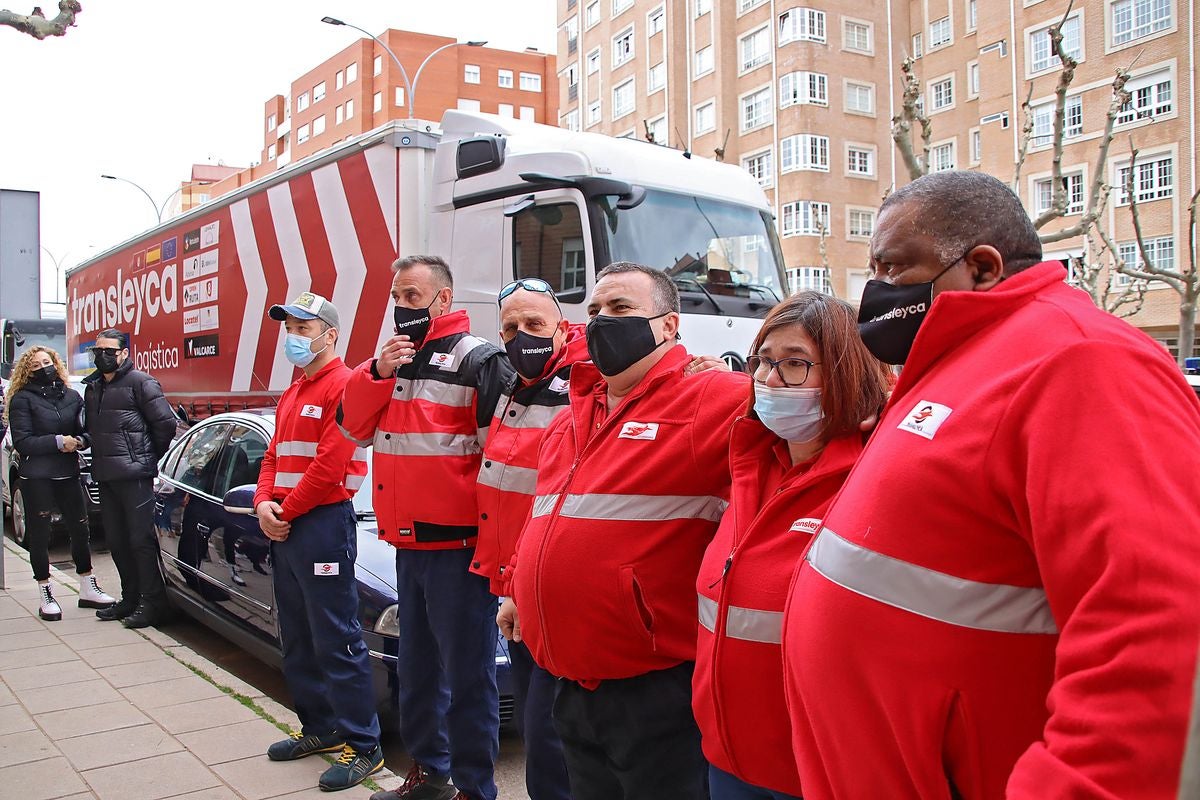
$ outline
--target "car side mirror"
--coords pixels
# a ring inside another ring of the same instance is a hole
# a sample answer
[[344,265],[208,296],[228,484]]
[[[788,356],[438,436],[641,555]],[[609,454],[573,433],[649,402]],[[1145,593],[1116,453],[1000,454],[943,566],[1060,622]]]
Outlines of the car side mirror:
[[255,516],[254,495],[257,489],[256,485],[251,484],[236,487],[225,493],[222,501],[224,510],[230,513],[251,516]]
[[581,303],[585,300],[586,294],[585,288],[581,287],[557,292],[556,291],[555,296],[560,303],[576,304]]

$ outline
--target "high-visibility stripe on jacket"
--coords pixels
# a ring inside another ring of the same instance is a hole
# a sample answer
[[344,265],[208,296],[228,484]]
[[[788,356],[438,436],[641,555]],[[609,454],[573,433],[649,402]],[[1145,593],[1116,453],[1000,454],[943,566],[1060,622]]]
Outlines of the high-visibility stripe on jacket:
[[379,525],[379,536],[397,547],[417,549],[453,549],[474,546],[477,528],[475,482],[493,410],[501,391],[514,373],[499,348],[469,333],[470,325],[466,310],[435,317],[424,343],[411,364],[400,366],[392,377],[380,378],[371,359],[355,369],[346,385],[338,420],[345,436],[363,446],[373,446],[373,504]]
[[571,325],[561,350],[545,377],[526,386],[517,374],[498,402],[490,427],[477,482],[479,533],[471,571],[489,579],[491,590],[497,596],[507,595],[510,590],[505,572],[515,552],[517,539],[529,515],[536,488],[539,444],[546,428],[568,405],[568,381],[573,365],[588,358],[583,325]]
[[793,573],[835,494],[840,488],[862,448],[861,434],[832,440],[812,462],[793,466],[787,444],[755,418],[745,417],[736,422],[730,444],[731,504],[702,560],[696,583],[699,625],[692,705],[701,732],[704,755],[710,763],[752,785],[795,796],[803,795],[795,760],[778,748],[791,740],[791,726],[785,702],[781,644],[783,612]]
[[336,358],[310,378],[303,374],[285,390],[275,410],[275,433],[263,459],[254,500],[255,504],[271,500],[279,501],[283,509],[282,518],[290,521],[317,506],[346,501],[360,488],[367,472],[366,451],[343,438],[336,422],[336,412],[351,371],[340,358]]
[[1165,349],[1067,284],[1062,266],[1050,261],[1018,272],[987,292],[946,291],[935,298],[877,428],[831,508],[789,591],[783,631],[785,682],[805,800],[869,797],[910,800],[957,795],[965,800],[1068,798],[1175,798],[1190,710],[1200,633],[1196,599],[1200,578],[1200,519],[1196,514],[1195,480],[1200,471],[1200,405]]
[[610,413],[607,408],[607,384],[590,361],[574,366],[570,383],[570,411],[551,422],[540,447],[534,511],[519,540],[512,583],[524,640],[537,662],[552,673],[591,687],[603,680],[633,677],[695,659],[696,638],[695,576],[703,553],[724,510],[729,491],[728,440],[731,424],[746,403],[748,379],[744,374],[710,371],[687,376],[683,368],[692,359],[682,346],[675,346]]

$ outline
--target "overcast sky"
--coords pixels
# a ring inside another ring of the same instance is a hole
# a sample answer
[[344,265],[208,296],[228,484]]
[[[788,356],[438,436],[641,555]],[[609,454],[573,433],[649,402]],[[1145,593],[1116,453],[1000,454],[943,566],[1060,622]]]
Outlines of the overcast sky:
[[[555,48],[555,0],[443,0],[439,2],[343,0],[210,0],[183,2],[156,0],[83,0],[84,9],[65,36],[38,41],[7,27],[0,30],[0,187],[41,192],[41,243],[67,268],[155,224],[151,202],[133,186],[98,178],[104,172],[140,183],[160,205],[188,174],[193,163],[249,164],[260,157],[262,104],[274,94],[286,94],[292,80],[350,44],[359,34],[351,29],[321,24],[321,16],[334,15],[377,34],[390,27],[489,42],[489,46],[518,50],[531,46],[550,53]],[[54,264],[43,250],[43,300],[54,300]],[[27,14],[35,0],[0,0],[0,7]],[[56,12],[55,0],[41,4],[48,16]]]

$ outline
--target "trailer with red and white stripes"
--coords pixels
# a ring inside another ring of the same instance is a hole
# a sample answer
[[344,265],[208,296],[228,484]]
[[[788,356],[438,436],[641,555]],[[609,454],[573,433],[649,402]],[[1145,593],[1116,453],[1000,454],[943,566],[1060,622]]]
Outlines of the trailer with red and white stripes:
[[455,306],[469,308],[476,334],[497,338],[496,291],[515,277],[542,277],[554,286],[566,317],[582,321],[597,269],[616,260],[632,260],[667,270],[680,288],[684,315],[682,332],[693,352],[721,353],[738,365],[764,313],[787,292],[771,211],[757,182],[743,170],[644,142],[576,132],[483,114],[449,111],[440,123],[398,120],[316,154],[181,215],[82,264],[68,275],[67,331],[73,372],[90,371],[89,348],[100,331],[113,327],[129,333],[135,366],[156,375],[173,403],[182,403],[195,415],[270,404],[297,374],[282,352],[282,327],[266,318],[267,308],[309,290],[330,298],[339,309],[343,327],[337,348],[351,365],[370,357],[390,332],[390,265],[398,254],[435,253],[447,259],[455,275]]

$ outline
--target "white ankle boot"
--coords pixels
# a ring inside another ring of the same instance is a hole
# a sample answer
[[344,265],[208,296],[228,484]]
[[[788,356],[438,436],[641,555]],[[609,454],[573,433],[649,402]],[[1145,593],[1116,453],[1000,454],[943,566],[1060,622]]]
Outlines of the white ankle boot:
[[39,608],[39,615],[43,620],[50,621],[56,621],[61,620],[62,616],[61,608],[53,596],[49,583],[43,584],[39,583],[41,604]]
[[103,609],[112,606],[115,602],[114,598],[106,594],[100,589],[94,576],[90,574],[88,576],[79,576],[80,588],[78,607],[83,608]]

